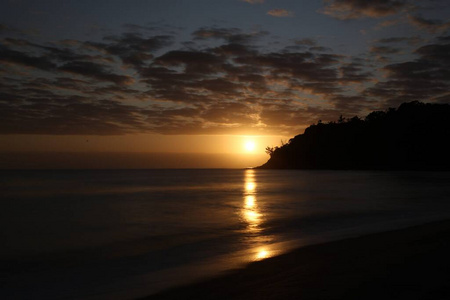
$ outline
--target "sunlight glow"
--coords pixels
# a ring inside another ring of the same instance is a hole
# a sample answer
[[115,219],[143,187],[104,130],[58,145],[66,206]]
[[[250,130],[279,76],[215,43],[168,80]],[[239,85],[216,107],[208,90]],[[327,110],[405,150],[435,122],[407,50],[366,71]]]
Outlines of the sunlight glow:
[[246,170],[245,174],[244,189],[244,204],[241,211],[241,215],[243,219],[247,224],[247,228],[248,232],[256,232],[261,229],[258,228],[261,222],[261,218],[263,215],[259,212],[256,201],[256,186],[254,170]]
[[253,141],[249,140],[245,142],[244,146],[245,150],[249,152],[253,152],[255,150],[256,146],[255,142]]
[[246,193],[249,194],[253,193],[255,191],[256,185],[254,182],[246,182],[245,187]]
[[263,249],[263,250],[260,251],[256,254],[255,259],[256,260],[261,260],[267,258],[271,256],[269,252]]
[[255,197],[253,195],[249,195],[245,197],[245,207],[248,208],[253,208],[255,205]]
[[263,206],[258,206],[258,179],[257,174],[254,169],[247,169],[244,174],[243,191],[242,189],[243,197],[243,201],[240,213],[241,221],[246,225],[245,232],[245,237],[251,239],[252,243],[260,245],[260,247],[251,249],[249,252],[249,259],[252,261],[259,261],[274,256],[274,250],[268,247],[272,246],[264,245],[273,241],[273,235],[268,235],[263,226],[261,226],[264,222],[266,217],[264,213]]

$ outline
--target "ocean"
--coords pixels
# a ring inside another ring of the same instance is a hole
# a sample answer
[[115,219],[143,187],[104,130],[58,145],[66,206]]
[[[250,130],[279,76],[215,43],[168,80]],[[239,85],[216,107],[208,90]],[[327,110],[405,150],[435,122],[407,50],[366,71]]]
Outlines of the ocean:
[[0,299],[131,299],[151,294],[163,289],[220,274],[243,266],[248,263],[284,253],[296,247],[400,228],[450,217],[450,172],[395,172],[207,169],[155,170],[34,170],[0,171],[1,206],[0,211]]

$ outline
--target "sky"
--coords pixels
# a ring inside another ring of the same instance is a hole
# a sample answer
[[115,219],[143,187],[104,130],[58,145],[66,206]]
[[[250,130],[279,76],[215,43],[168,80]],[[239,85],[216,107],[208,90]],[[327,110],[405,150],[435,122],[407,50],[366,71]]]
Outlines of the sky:
[[326,0],[322,1],[264,0],[76,0],[3,0],[0,7],[0,168],[23,167],[167,167],[245,167],[264,163],[268,158],[264,151],[266,146],[278,146],[298,134],[312,123],[334,121],[340,117],[364,116],[374,110],[382,110],[415,100],[434,103],[450,103],[450,3],[445,0],[410,1],[406,0]]

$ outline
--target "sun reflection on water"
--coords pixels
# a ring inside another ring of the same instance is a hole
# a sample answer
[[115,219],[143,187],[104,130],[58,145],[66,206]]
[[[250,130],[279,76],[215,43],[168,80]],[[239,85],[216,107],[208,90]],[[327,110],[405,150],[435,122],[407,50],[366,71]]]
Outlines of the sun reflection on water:
[[245,208],[248,208],[249,209],[254,207],[255,205],[255,196],[251,195],[247,195],[246,197],[245,195]]
[[245,187],[246,193],[251,193],[255,191],[256,187],[256,186],[255,182],[249,180],[254,180],[253,179],[251,176],[250,178],[246,177],[246,180],[248,180],[246,183]]
[[255,181],[255,177],[254,170],[247,170],[245,174],[244,191],[244,204],[241,210],[241,214],[244,220],[247,224],[247,232],[253,233],[261,230],[258,228],[261,223],[262,214],[260,212],[257,205],[256,198],[256,189],[257,185]]
[[267,258],[269,258],[271,256],[269,251],[268,251],[264,249],[263,249],[259,251],[258,251],[255,256],[255,260],[261,260]]
[[271,244],[273,240],[273,236],[264,231],[262,225],[265,219],[265,217],[261,205],[258,205],[258,187],[256,174],[255,170],[250,169],[245,171],[243,187],[243,202],[240,211],[241,220],[246,224],[244,236],[251,249],[248,249],[248,253],[250,261],[256,261],[268,258],[274,255],[275,251]]

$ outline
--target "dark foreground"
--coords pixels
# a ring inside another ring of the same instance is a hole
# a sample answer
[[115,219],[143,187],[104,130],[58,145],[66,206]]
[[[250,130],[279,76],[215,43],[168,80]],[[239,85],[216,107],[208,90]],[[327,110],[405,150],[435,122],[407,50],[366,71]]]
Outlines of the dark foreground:
[[450,221],[441,221],[411,228],[305,247],[283,255],[250,264],[246,268],[229,273],[223,276],[187,286],[173,289],[145,298],[148,299],[308,299],[450,299]]

